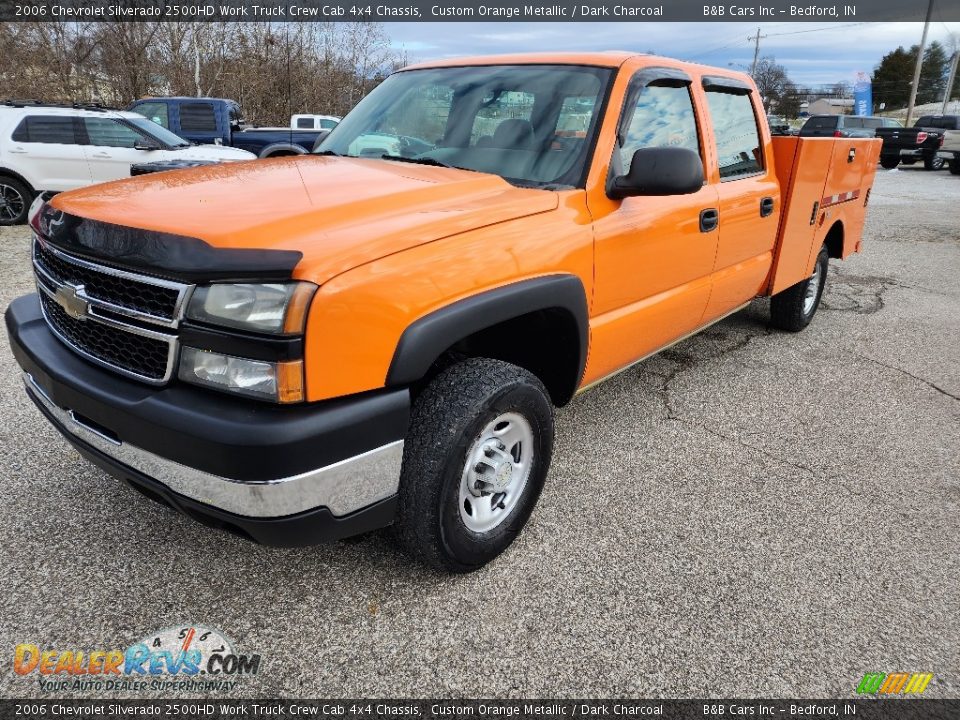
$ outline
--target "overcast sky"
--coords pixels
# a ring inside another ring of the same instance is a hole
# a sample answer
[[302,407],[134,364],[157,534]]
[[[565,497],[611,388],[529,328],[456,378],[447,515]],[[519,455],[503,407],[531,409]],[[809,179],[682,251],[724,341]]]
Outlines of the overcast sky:
[[[629,50],[654,53],[717,66],[749,65],[753,55],[753,43],[747,37],[756,33],[757,24],[731,23],[511,23],[506,22],[412,23],[385,23],[395,48],[405,50],[412,62],[476,54],[565,50]],[[901,45],[906,47],[919,43],[923,27],[922,23],[769,23],[761,26],[760,56],[772,56],[787,69],[792,81],[803,85],[854,81],[859,71],[870,73],[885,53]],[[938,40],[950,49],[952,45],[951,34],[960,43],[960,23],[943,23],[935,19],[931,25],[928,41]]]

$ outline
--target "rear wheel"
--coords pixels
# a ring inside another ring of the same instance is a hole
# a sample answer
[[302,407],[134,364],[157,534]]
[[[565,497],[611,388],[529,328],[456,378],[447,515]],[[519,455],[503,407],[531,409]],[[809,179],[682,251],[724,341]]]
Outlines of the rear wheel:
[[807,327],[818,309],[825,285],[829,260],[829,255],[826,245],[823,245],[818,255],[813,273],[809,278],[771,297],[771,321],[774,326],[786,331],[797,332]]
[[17,179],[7,176],[0,176],[0,226],[18,225],[26,221],[30,205],[32,201],[32,194],[29,188]]
[[946,160],[938,156],[927,156],[923,161],[925,170],[937,171],[943,169]]
[[881,156],[880,161],[881,166],[886,169],[891,169],[895,168],[899,165],[900,161],[899,157],[893,156]]
[[553,409],[543,384],[528,371],[503,361],[478,358],[457,363],[439,374],[417,398],[412,409],[410,429],[405,443],[396,531],[400,542],[410,555],[444,571],[467,572],[480,568],[503,552],[523,528],[539,497],[551,460],[554,434]]

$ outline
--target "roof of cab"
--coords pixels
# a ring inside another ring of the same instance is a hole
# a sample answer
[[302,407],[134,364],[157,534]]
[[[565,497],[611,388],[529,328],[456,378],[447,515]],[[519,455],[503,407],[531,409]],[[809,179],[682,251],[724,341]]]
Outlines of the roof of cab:
[[524,53],[447,58],[419,63],[405,67],[401,71],[416,69],[448,67],[520,64],[558,64],[616,68],[632,61],[639,65],[658,65],[687,70],[696,75],[707,75],[734,78],[752,83],[750,76],[745,73],[729,69],[704,65],[651,54],[620,50],[622,51]]

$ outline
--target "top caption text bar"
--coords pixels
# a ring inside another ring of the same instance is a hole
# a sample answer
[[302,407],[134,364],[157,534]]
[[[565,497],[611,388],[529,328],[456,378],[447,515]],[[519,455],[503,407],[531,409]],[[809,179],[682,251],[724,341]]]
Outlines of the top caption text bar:
[[[660,3],[637,0],[532,1],[528,0],[393,0],[389,2],[373,2],[342,0],[203,0],[186,2],[151,0],[0,0],[0,22],[68,21],[87,22],[119,21],[168,22],[188,21],[299,22],[343,21],[407,22],[456,21],[552,22],[818,22],[923,22],[927,3],[908,0],[812,0],[709,3],[702,0],[664,0]],[[935,20],[945,22],[960,21],[960,0],[936,0]]]

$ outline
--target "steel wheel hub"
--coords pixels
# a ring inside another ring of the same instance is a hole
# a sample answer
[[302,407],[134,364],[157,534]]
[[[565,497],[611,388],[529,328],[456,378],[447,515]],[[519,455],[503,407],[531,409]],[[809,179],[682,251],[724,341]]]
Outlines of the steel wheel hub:
[[809,314],[812,310],[816,301],[819,290],[821,271],[821,264],[817,262],[813,274],[809,280],[806,287],[803,305],[803,309],[804,315]]
[[533,461],[533,431],[528,421],[517,413],[504,413],[487,424],[468,450],[460,484],[459,503],[460,516],[467,528],[478,533],[486,532],[496,527],[510,515],[526,487]]

